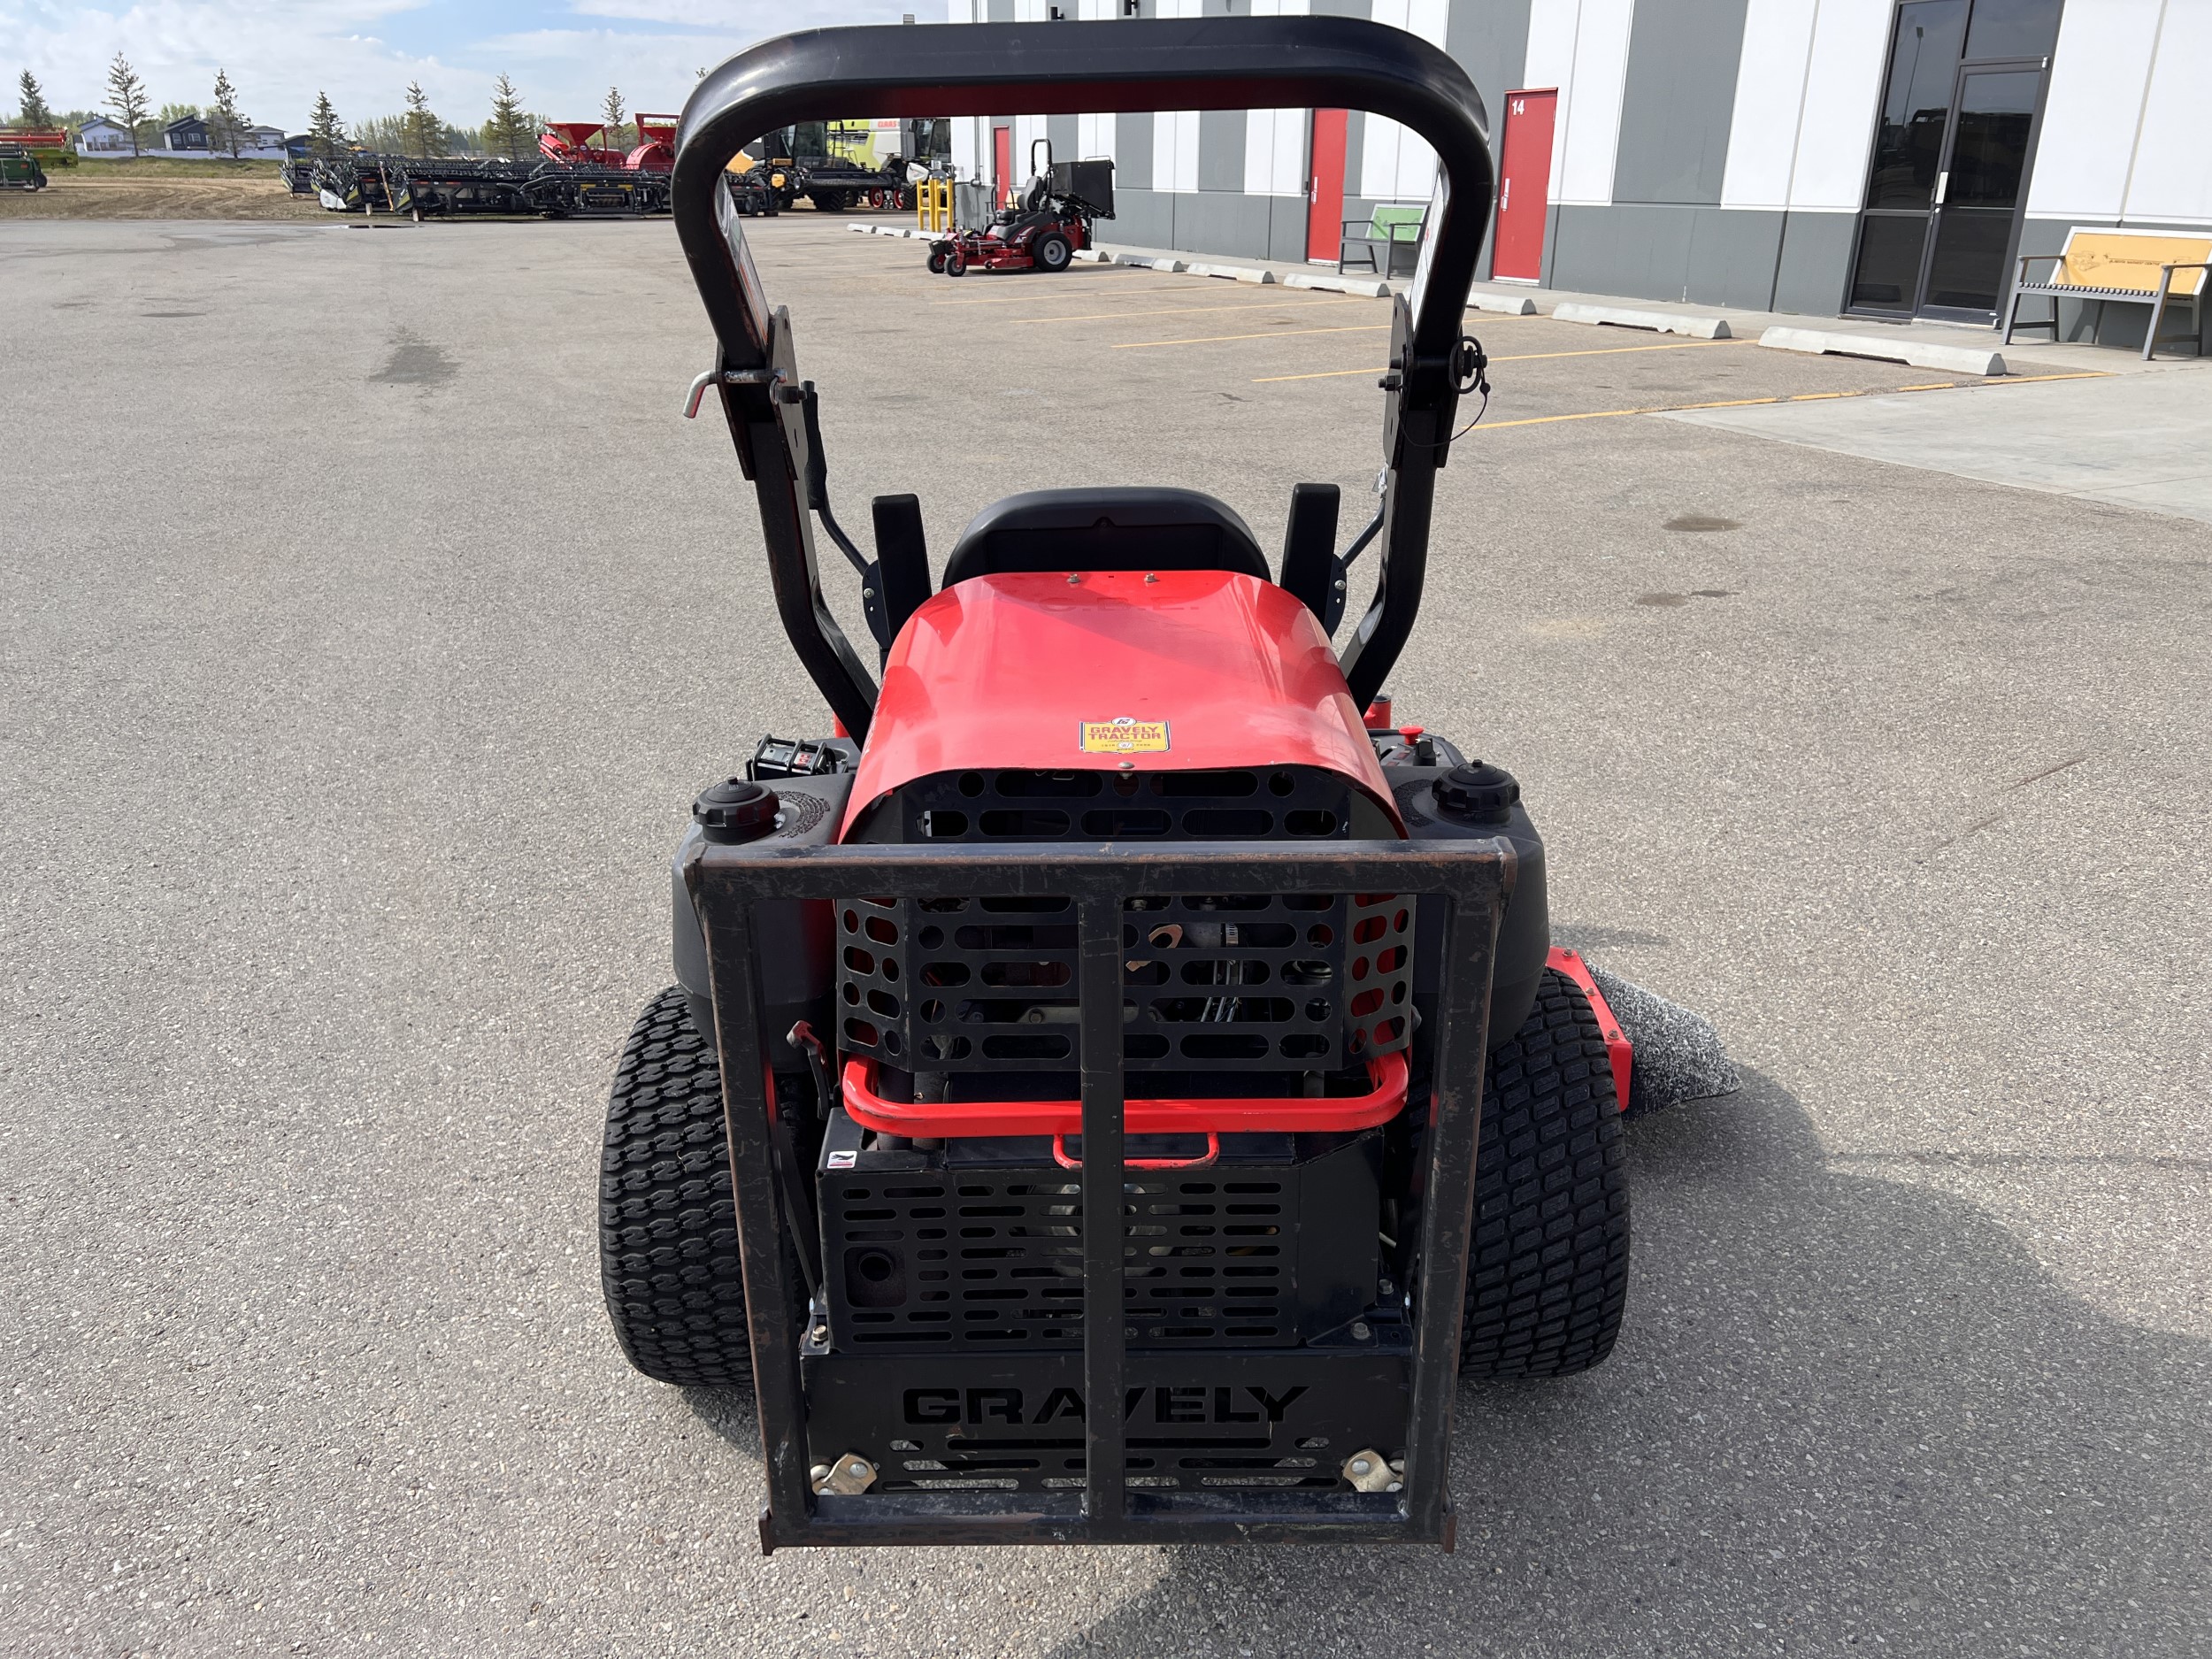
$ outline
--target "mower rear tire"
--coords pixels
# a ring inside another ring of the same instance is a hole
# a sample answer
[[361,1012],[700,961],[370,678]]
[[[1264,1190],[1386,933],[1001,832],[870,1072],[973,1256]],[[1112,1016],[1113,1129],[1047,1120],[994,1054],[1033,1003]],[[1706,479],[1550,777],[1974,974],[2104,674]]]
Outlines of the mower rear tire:
[[1566,976],[1548,970],[1532,1010],[1512,1039],[1493,1049],[1486,1082],[1462,1342],[1461,1374],[1479,1378],[1549,1378],[1577,1374],[1603,1363],[1614,1346],[1624,1310],[1630,1256],[1630,1194],[1617,1102],[1607,1048],[1587,999]]
[[964,276],[968,267],[964,255],[956,250],[947,255],[944,265],[944,274],[956,278]]
[[947,257],[943,252],[933,251],[927,257],[927,268],[932,274],[941,274],[946,267]]
[[750,1351],[718,1066],[716,1056],[696,1028],[683,989],[672,986],[651,1001],[632,1027],[612,1086],[603,1145],[599,1220],[603,1292],[618,1340],[634,1366],[655,1380],[684,1386],[744,1385],[751,1379]]
[[1068,238],[1056,232],[1047,234],[1038,238],[1032,250],[1036,269],[1055,273],[1064,271],[1071,260],[1072,247]]

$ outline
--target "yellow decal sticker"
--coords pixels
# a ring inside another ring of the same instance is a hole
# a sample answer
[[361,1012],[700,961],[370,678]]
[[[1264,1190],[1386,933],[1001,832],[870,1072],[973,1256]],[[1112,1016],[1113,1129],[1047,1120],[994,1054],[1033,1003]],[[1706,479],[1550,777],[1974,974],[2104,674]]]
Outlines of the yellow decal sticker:
[[1163,721],[1139,721],[1133,717],[1124,716],[1105,721],[1086,721],[1079,724],[1079,747],[1084,753],[1159,753],[1170,750],[1169,723]]

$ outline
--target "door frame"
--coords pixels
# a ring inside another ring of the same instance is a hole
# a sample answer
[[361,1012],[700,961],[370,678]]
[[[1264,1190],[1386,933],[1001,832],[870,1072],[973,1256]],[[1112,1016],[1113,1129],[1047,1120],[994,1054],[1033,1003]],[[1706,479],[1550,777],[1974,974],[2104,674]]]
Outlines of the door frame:
[[1512,100],[1534,96],[1550,97],[1552,104],[1552,119],[1543,187],[1545,198],[1539,235],[1536,276],[1505,276],[1495,270],[1505,207],[1502,193],[1493,209],[1490,280],[1541,286],[1544,257],[1548,250],[1552,203],[1548,194],[1551,163],[1556,159],[1559,135],[1557,124],[1560,88],[1555,86],[1512,88],[1504,93],[1502,102],[1503,118],[1500,124],[1499,162],[1502,191],[1506,178],[1504,168],[1513,128]]
[[[1944,191],[1951,170],[1965,84],[1969,77],[1986,73],[2038,73],[2039,79],[2025,147],[2025,156],[2001,275],[1997,306],[1991,311],[1949,307],[1931,307],[1924,304],[1943,209],[1939,199],[1927,210],[1860,208],[1856,213],[1849,261],[1846,270],[1845,315],[1901,321],[1923,319],[1999,326],[2011,287],[2050,84],[2049,56],[1963,61],[1955,68],[1950,106],[1938,164],[1939,194]],[[1865,227],[1870,219],[1916,217],[1923,219],[1923,243],[1909,301],[1896,309],[1853,303],[1850,288],[1855,284]]]

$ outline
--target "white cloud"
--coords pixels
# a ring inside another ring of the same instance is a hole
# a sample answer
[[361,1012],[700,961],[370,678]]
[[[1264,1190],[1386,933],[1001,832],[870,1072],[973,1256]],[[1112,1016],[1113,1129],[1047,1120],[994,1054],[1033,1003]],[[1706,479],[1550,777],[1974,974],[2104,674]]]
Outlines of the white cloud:
[[[153,103],[207,104],[218,66],[228,73],[249,118],[300,131],[320,89],[349,121],[399,111],[408,83],[419,80],[442,116],[468,125],[488,115],[491,83],[502,72],[514,76],[528,107],[556,119],[595,112],[609,85],[619,85],[634,108],[680,110],[702,67],[710,67],[781,27],[892,21],[918,4],[933,19],[929,0],[839,0],[824,6],[780,0],[547,0],[547,15],[581,24],[469,38],[464,9],[434,16],[430,0],[146,0],[107,10],[57,0],[0,0],[0,98],[11,103],[15,73],[30,67],[54,108],[98,109],[104,103],[107,66],[119,51],[135,66]],[[434,20],[446,42],[435,55],[410,51],[395,42]]]

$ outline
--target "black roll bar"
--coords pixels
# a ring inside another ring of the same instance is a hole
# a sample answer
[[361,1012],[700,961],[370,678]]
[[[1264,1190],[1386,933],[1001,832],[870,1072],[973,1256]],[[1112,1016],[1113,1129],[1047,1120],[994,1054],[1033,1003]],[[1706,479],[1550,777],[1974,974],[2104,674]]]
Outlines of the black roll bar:
[[1467,359],[1460,349],[1464,308],[1491,209],[1494,180],[1485,109],[1470,79],[1447,54],[1406,30],[1333,16],[847,27],[805,31],[764,42],[730,59],[700,82],[682,114],[672,180],[672,216],[718,339],[720,360],[704,380],[718,387],[743,470],[757,488],[780,616],[804,665],[849,733],[865,737],[877,687],[828,611],[820,587],[803,480],[812,456],[804,411],[814,388],[798,380],[787,311],[770,308],[722,180],[728,162],[752,139],[780,127],[862,108],[879,116],[1028,114],[1296,107],[1359,108],[1403,123],[1435,149],[1441,176],[1410,303],[1397,299],[1384,434],[1387,476],[1376,595],[1339,659],[1357,703],[1371,700],[1410,634],[1420,601],[1437,469],[1444,465]]

